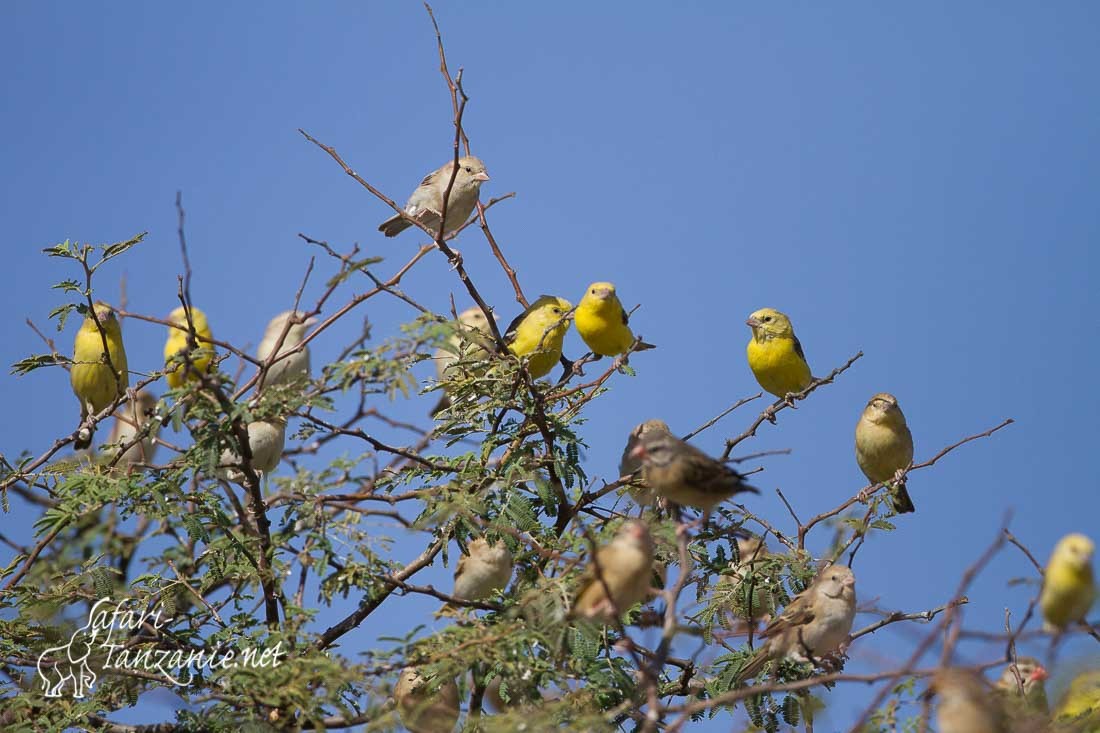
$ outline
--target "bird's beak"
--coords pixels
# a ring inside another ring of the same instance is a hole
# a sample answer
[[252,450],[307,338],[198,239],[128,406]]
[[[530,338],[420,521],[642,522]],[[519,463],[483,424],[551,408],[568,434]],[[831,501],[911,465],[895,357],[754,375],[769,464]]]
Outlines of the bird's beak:
[[1042,681],[1048,679],[1049,675],[1047,671],[1044,667],[1040,666],[1035,668],[1030,677],[1031,680],[1036,681]]
[[644,458],[646,454],[644,444],[640,443],[634,447],[631,451],[630,456],[634,458]]
[[472,177],[476,181],[480,181],[482,182],[490,180],[489,175],[485,172],[479,172]]
[[751,317],[746,320],[745,324],[753,328],[756,328],[762,325],[762,322],[758,319],[754,317]]
[[311,316],[303,322],[303,326],[307,327],[307,328],[317,324],[319,320],[315,317]]
[[844,585],[854,589],[855,581],[854,577],[849,577],[842,581]]
[[605,299],[613,294],[611,290],[606,288],[602,288],[597,290],[593,293],[600,299]]

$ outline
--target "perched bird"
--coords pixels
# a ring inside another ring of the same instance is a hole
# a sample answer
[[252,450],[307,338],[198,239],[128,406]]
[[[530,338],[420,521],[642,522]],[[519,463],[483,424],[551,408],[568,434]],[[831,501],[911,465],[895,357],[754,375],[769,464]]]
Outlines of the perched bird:
[[1075,725],[1066,728],[1060,727],[1056,730],[1086,731],[1092,733],[1100,729],[1100,670],[1093,669],[1076,676],[1070,683],[1067,690],[1057,705],[1055,712],[1055,721],[1062,722],[1073,721]]
[[707,513],[720,503],[738,493],[748,492],[759,493],[757,489],[746,484],[740,474],[725,464],[712,458],[702,451],[666,432],[658,430],[644,433],[629,455],[640,460],[643,467],[643,478],[648,487],[661,496],[676,504],[695,507]]
[[437,680],[431,683],[413,667],[405,667],[401,672],[392,693],[401,721],[411,733],[452,733],[459,717],[459,691],[454,679]]
[[813,378],[801,345],[794,332],[791,322],[785,314],[770,308],[765,308],[752,313],[745,323],[752,329],[752,337],[748,343],[747,352],[748,363],[757,381],[764,390],[783,400],[790,393],[797,393],[808,387]]
[[939,700],[936,712],[937,733],[1008,733],[1002,711],[997,707],[997,702],[985,680],[979,674],[960,668],[943,668],[935,674],[930,690]]
[[[108,442],[116,447],[110,451],[109,456],[112,460],[118,452],[122,453],[116,465],[127,466],[151,463],[156,447],[155,439],[159,431],[161,424],[156,412],[157,398],[150,392],[144,389],[136,393],[136,399],[123,406],[122,411],[115,414],[115,420]],[[149,430],[142,438],[126,448],[147,425]]]
[[73,444],[76,449],[86,449],[91,443],[93,427],[83,427],[88,417],[99,413],[123,395],[129,384],[128,366],[118,318],[110,306],[102,302],[97,302],[85,317],[75,337],[72,367],[70,373],[70,381],[81,408],[81,428]]
[[722,576],[718,583],[727,590],[732,600],[731,609],[739,619],[754,622],[770,617],[775,609],[774,599],[765,579],[758,574],[758,568],[771,556],[763,539],[755,537],[739,537],[737,543],[739,560],[729,562],[731,574]]
[[1018,657],[1015,664],[1007,664],[994,686],[1006,701],[1005,709],[1012,709],[1014,702],[1022,701],[1024,712],[1038,713],[1045,715],[1050,712],[1044,682],[1048,677],[1047,671],[1037,659],[1030,657]]
[[791,601],[780,615],[769,624],[760,636],[767,641],[737,674],[737,682],[757,676],[769,660],[790,659],[801,662],[809,661],[807,653],[817,660],[835,651],[847,643],[856,612],[855,578],[848,566],[832,565],[825,568],[810,586]]
[[174,389],[183,385],[186,379],[198,380],[200,375],[208,371],[215,352],[211,343],[212,333],[206,316],[199,308],[190,307],[191,320],[196,334],[197,348],[185,357],[184,353],[188,350],[189,327],[185,309],[182,305],[171,312],[167,320],[174,325],[169,327],[167,340],[164,349],[164,355],[166,366],[165,374],[168,385]]
[[537,379],[548,374],[561,357],[563,340],[570,324],[568,313],[573,307],[568,301],[556,296],[542,295],[523,312],[512,321],[505,334],[505,342],[510,352],[515,356],[528,358],[528,369],[532,378]]
[[304,346],[299,350],[295,350],[302,342],[308,329],[317,322],[314,318],[301,318],[301,314],[294,311],[286,311],[273,318],[269,323],[258,347],[256,355],[259,360],[265,361],[275,353],[278,344],[277,359],[269,368],[264,383],[268,386],[290,383],[310,379],[310,352],[308,346]]
[[1084,535],[1075,533],[1063,537],[1055,546],[1045,571],[1039,604],[1044,620],[1044,627],[1050,632],[1063,631],[1067,626],[1084,620],[1096,597],[1096,589],[1091,562],[1095,547],[1093,541]]
[[[502,540],[491,546],[483,536],[469,542],[465,552],[461,555],[454,573],[454,589],[451,595],[462,600],[481,600],[506,586],[511,577],[514,562],[513,557]],[[455,608],[447,603],[439,614],[453,613]]]
[[[912,461],[914,449],[912,437],[896,398],[889,393],[878,393],[869,400],[857,424],[855,432],[855,447],[857,463],[867,478],[874,483],[887,482],[893,480],[897,472],[908,467]],[[915,508],[902,478],[893,489],[892,499],[894,510],[900,514],[914,512]]]
[[[628,324],[628,315],[616,294],[615,286],[608,282],[596,282],[589,286],[577,307],[574,316],[575,325],[584,342],[593,353],[599,356],[617,356],[627,351],[634,342],[635,338]],[[654,349],[653,345],[642,342],[637,350]]]
[[[476,306],[464,310],[458,316],[454,334],[433,355],[437,381],[441,383],[446,383],[448,369],[458,362],[460,358],[487,358],[491,347],[488,336],[492,333],[489,322],[481,308]],[[430,413],[434,415],[448,407],[452,401],[450,395],[445,388],[439,401]]]
[[[445,235],[462,226],[470,216],[477,202],[481,183],[490,180],[485,165],[476,157],[468,156],[458,160],[459,167],[447,200]],[[404,210],[405,214],[417,220],[435,234],[439,229],[443,199],[451,180],[454,163],[453,159],[426,176],[408,199]],[[379,230],[387,237],[393,237],[412,225],[400,215],[395,215],[379,225]]]
[[623,524],[612,541],[596,551],[594,561],[586,567],[574,599],[572,612],[575,617],[592,619],[602,623],[611,623],[614,618],[625,613],[635,604],[644,600],[647,596],[653,571],[654,553],[654,544],[647,525],[639,520],[632,520]]
[[[286,422],[285,418],[271,418],[263,420],[255,420],[249,423],[247,429],[251,458],[250,465],[256,473],[267,473],[272,471],[278,466],[284,449]],[[238,451],[238,445],[235,437],[230,437],[230,446],[222,452],[217,473],[220,478],[236,483],[243,483],[245,476],[242,469],[242,459]]]
[[[630,434],[619,464],[619,477],[628,476],[640,471],[642,467],[642,460],[639,456],[632,455],[634,450],[645,435],[652,433],[671,435],[671,431],[667,423],[658,419],[650,419],[634,427]],[[646,483],[640,472],[630,483],[630,492],[633,499],[641,506],[652,504],[657,496]]]

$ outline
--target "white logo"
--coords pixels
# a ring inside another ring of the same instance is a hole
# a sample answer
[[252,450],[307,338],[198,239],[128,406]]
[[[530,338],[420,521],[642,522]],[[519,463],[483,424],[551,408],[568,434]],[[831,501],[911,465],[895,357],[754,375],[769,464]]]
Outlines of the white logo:
[[190,685],[194,670],[204,668],[216,671],[244,666],[255,668],[279,666],[282,653],[282,641],[268,649],[249,648],[242,651],[230,648],[209,652],[203,649],[157,648],[144,643],[140,649],[112,641],[114,632],[133,632],[147,625],[159,630],[167,625],[159,605],[152,608],[136,608],[136,604],[125,600],[116,603],[109,597],[97,601],[89,613],[87,622],[74,632],[68,643],[45,650],[38,658],[37,667],[45,697],[61,697],[65,688],[71,683],[73,698],[82,699],[98,678],[92,667],[93,663],[103,672],[110,669],[140,670],[160,675],[166,683],[179,686]]

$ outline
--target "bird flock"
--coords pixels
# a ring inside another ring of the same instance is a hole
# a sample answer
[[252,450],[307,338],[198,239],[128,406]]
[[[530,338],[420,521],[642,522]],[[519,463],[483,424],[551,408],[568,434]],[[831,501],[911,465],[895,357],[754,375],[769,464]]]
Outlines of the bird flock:
[[[678,534],[706,524],[713,509],[738,494],[759,493],[735,470],[674,435],[664,421],[650,418],[629,434],[620,465],[621,480],[639,506],[656,508],[621,524],[611,541],[594,549],[573,595],[570,617],[604,625],[616,625],[631,608],[652,598],[655,563],[652,526],[663,514],[678,517]],[[738,683],[764,676],[777,660],[823,663],[845,652],[856,612],[855,576],[850,568],[834,563],[820,568],[813,582],[779,611],[763,598],[742,616],[750,624],[764,623],[757,651],[735,675]],[[575,306],[558,295],[541,295],[511,322],[502,338],[508,352],[520,360],[532,380],[545,378],[562,359],[563,340],[573,324],[594,358],[612,357],[621,368],[632,354],[654,347],[634,335],[628,314],[611,282],[594,282]],[[991,687],[980,674],[963,668],[941,668],[928,690],[937,696],[937,730],[941,733],[978,733],[1014,730],[1012,719],[1051,719],[1043,687],[1047,672],[1037,660],[1021,657]],[[88,419],[121,399],[129,387],[129,371],[118,318],[109,305],[97,302],[87,310],[74,342],[70,382],[80,405],[80,427],[73,442],[78,449],[90,446],[93,426]],[[869,398],[856,424],[854,445],[857,464],[871,483],[887,485],[897,515],[916,511],[905,480],[913,461],[913,439],[896,396],[883,392]],[[389,238],[417,223],[431,231],[452,232],[465,223],[477,204],[481,184],[490,177],[478,158],[466,157],[440,167],[422,180],[403,209],[378,227]],[[811,370],[788,315],[764,307],[748,316],[747,365],[762,389],[788,404],[814,382]],[[1092,568],[1094,543],[1076,532],[1058,542],[1047,565],[1038,604],[1046,627],[1055,634],[1084,621],[1097,595]],[[169,315],[163,377],[172,390],[208,377],[217,359],[208,317],[197,307],[179,307]],[[460,700],[454,680],[427,680],[412,666],[401,671],[392,695],[404,723],[413,732],[451,731],[458,720]],[[293,310],[276,316],[268,325],[255,357],[266,365],[266,386],[303,383],[311,379],[309,348],[303,342],[314,321]],[[479,306],[459,313],[451,339],[434,356],[441,397],[432,414],[461,409],[464,403],[447,390],[451,370],[494,359],[488,315]],[[515,560],[503,542],[480,537],[466,543],[454,574],[454,600],[484,600],[508,587]],[[109,442],[125,465],[138,467],[151,464],[160,419],[156,397],[142,389],[118,409]],[[260,474],[274,471],[285,449],[286,415],[268,415],[247,422],[248,468]],[[1100,714],[1100,673],[1091,672],[1076,680],[1055,715],[1065,720]],[[738,538],[739,559],[726,583],[747,583],[755,564],[770,555],[762,537]],[[215,475],[230,482],[242,482],[247,471],[240,446],[230,441],[222,453]],[[680,508],[696,508],[703,514],[694,523],[681,518]],[[449,602],[439,615],[457,615],[461,611]]]

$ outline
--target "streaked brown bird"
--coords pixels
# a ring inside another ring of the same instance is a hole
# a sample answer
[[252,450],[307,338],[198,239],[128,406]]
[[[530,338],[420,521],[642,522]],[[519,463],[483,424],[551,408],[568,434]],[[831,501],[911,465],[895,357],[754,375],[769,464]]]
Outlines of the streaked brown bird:
[[643,478],[648,487],[671,502],[700,509],[707,513],[723,501],[739,493],[759,493],[759,490],[745,483],[741,474],[695,447],[666,432],[657,430],[644,433],[629,455],[640,460],[643,468]]

